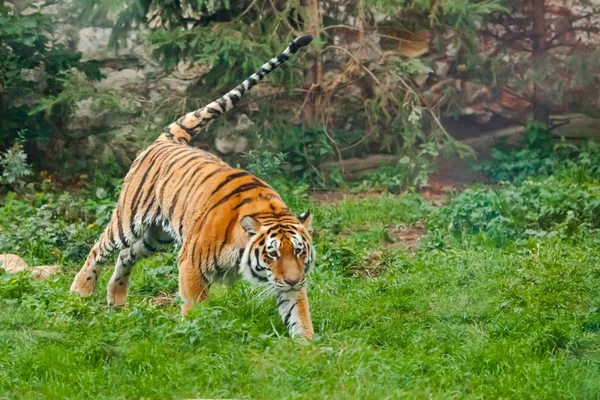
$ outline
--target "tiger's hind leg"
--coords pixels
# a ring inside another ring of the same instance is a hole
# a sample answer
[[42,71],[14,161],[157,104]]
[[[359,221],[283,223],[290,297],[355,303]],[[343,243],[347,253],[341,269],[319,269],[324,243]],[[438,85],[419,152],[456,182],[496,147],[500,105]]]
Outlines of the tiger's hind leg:
[[107,259],[115,252],[125,247],[120,241],[112,241],[110,233],[112,222],[102,234],[89,253],[83,266],[76,276],[71,286],[70,290],[75,292],[83,296],[88,296],[94,293],[98,277]]
[[116,263],[114,272],[109,282],[107,289],[107,301],[109,306],[116,307],[124,305],[128,292],[129,278],[135,263],[139,260],[152,253],[162,249],[172,243],[171,237],[158,226],[154,225],[146,229],[141,239],[136,240],[129,248],[124,249],[120,252]]

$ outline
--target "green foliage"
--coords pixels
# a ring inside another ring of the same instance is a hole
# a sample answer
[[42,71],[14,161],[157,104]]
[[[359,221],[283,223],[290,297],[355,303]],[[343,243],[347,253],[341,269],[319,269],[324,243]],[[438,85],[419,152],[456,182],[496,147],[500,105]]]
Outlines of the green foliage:
[[95,194],[89,196],[85,195],[75,198],[68,193],[56,194],[50,192],[38,193],[26,200],[20,199],[13,193],[8,194],[0,211],[0,253],[16,253],[29,258],[40,264],[61,262],[66,259],[80,262],[86,257],[90,247],[97,238],[110,218],[114,204],[114,198],[109,198],[103,190],[98,189]]
[[321,128],[316,128],[289,127],[276,136],[280,137],[279,149],[285,154],[286,160],[291,166],[290,173],[294,180],[298,180],[312,184],[318,184],[323,185],[328,181],[319,168],[325,160],[335,153],[330,141],[325,131]]
[[576,174],[580,178],[585,175],[594,176],[600,172],[600,167],[595,161],[600,155],[600,145],[593,141],[579,145],[568,142],[564,139],[557,141],[553,139],[549,130],[542,124],[532,124],[527,127],[524,136],[524,145],[520,150],[505,145],[491,150],[492,161],[482,164],[479,168],[495,181],[521,181],[532,175],[543,175],[569,171],[571,175]]
[[419,187],[427,184],[430,175],[435,169],[432,159],[438,156],[439,153],[433,144],[430,143],[420,146],[420,151],[412,156],[406,155],[402,156],[394,166],[384,166],[371,173],[365,174],[360,183],[353,191],[359,191],[365,189],[373,189],[387,191],[394,193],[399,193],[411,187]]
[[[482,238],[498,245],[502,245],[512,240],[525,239],[531,236],[580,240],[600,227],[600,146],[596,143],[579,147],[563,144],[556,151],[564,150],[561,154],[551,153],[544,163],[532,158],[528,160],[536,167],[523,163],[523,150],[515,154],[517,161],[499,171],[516,182],[496,189],[481,187],[469,189],[452,199],[449,206],[435,211],[429,219],[430,227],[439,232],[447,232],[456,237],[463,237],[474,234],[480,234]],[[546,175],[526,178],[524,174],[533,172]]]
[[39,137],[50,137],[64,129],[66,118],[69,114],[73,104],[62,104],[54,109],[45,118],[41,115],[33,116],[29,113],[49,96],[57,96],[62,92],[66,73],[73,68],[80,70],[90,79],[100,79],[101,75],[95,62],[80,62],[81,54],[74,52],[50,38],[54,23],[52,15],[44,13],[47,3],[34,7],[32,13],[20,14],[15,9],[0,4],[0,145],[7,147],[17,138],[16,133],[26,129],[28,139]]
[[283,166],[285,155],[282,153],[274,153],[264,150],[250,150],[246,155],[246,160],[247,162],[246,169],[258,177],[266,181],[283,178]]
[[21,189],[25,183],[24,178],[32,174],[32,172],[27,162],[27,156],[23,150],[24,132],[20,131],[17,139],[14,143],[11,149],[0,155],[0,165],[3,171],[2,175],[0,178],[0,184],[5,184],[17,189]]

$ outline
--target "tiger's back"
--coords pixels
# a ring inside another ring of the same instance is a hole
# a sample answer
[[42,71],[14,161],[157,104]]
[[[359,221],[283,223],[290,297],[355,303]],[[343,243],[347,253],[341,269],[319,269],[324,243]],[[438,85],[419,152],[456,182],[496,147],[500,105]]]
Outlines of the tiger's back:
[[270,285],[277,296],[279,312],[292,333],[313,337],[305,285],[305,277],[315,258],[311,237],[310,216],[307,212],[299,218],[292,215],[279,195],[266,183],[246,171],[232,168],[213,154],[189,146],[188,141],[206,123],[232,108],[236,101],[259,80],[283,62],[300,47],[309,43],[311,38],[301,37],[295,41],[278,57],[271,60],[247,80],[221,98],[194,112],[187,114],[169,126],[157,140],[136,158],[126,177],[111,221],[89,254],[84,265],[74,280],[71,290],[83,295],[93,294],[101,268],[111,254],[119,252],[113,275],[108,286],[108,302],[112,307],[125,304],[130,274],[136,261],[148,254],[161,249],[175,241],[182,244],[178,259],[179,269],[179,293],[183,301],[182,314],[187,314],[193,304],[207,299],[209,283],[216,281],[230,283],[242,276],[251,282]]

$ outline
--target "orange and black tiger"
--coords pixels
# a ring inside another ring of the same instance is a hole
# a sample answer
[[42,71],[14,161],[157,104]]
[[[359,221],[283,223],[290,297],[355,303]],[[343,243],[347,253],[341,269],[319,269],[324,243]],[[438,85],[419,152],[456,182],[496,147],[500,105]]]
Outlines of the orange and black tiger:
[[206,124],[232,108],[246,92],[298,50],[312,41],[312,36],[304,35],[294,40],[280,55],[264,64],[259,70],[227,94],[196,111],[187,114],[168,126],[158,139],[136,158],[126,176],[120,196],[110,222],[92,249],[70,288],[81,295],[92,295],[102,266],[112,254],[118,252],[115,269],[108,285],[107,295],[109,306],[120,306],[125,304],[130,273],[137,260],[174,242],[182,245],[178,256],[179,294],[183,302],[181,310],[184,316],[197,303],[207,299],[210,282],[230,283],[242,277],[255,284],[267,284],[275,292],[279,311],[291,334],[312,338],[313,332],[306,290],[306,275],[314,264],[316,255],[312,243],[311,215],[307,212],[297,217],[293,215],[276,191],[263,181],[246,171],[232,168],[216,156],[188,145],[189,140]]

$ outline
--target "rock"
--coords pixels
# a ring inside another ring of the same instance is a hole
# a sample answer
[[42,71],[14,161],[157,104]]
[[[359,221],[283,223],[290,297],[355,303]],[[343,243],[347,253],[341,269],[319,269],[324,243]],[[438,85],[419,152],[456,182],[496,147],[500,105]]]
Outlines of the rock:
[[[175,93],[180,94],[185,94],[187,89],[195,80],[187,80],[179,79],[173,76],[169,76],[159,80],[155,82],[152,88],[157,92],[159,97],[163,97],[166,92],[172,96],[174,92]],[[153,91],[149,92],[153,94]]]
[[40,67],[36,67],[38,68],[26,69],[21,69],[20,72],[20,78],[25,81],[30,82],[41,83],[43,82],[45,77],[45,73],[43,69]]
[[215,141],[215,146],[220,153],[225,155],[234,154],[239,154],[244,153],[247,149],[248,145],[248,141],[243,135],[232,134],[225,137],[217,137]]
[[147,58],[146,52],[141,44],[140,33],[143,31],[131,31],[124,43],[120,42],[120,46],[118,50],[110,50],[108,46],[112,30],[111,28],[88,27],[79,30],[78,35],[79,39],[77,43],[76,50],[82,52],[82,61],[95,60],[102,61],[124,59],[128,58],[143,59]]
[[82,100],[75,102],[75,110],[69,121],[68,126],[70,130],[84,130],[90,128],[95,127],[100,125],[97,118],[96,113],[92,110],[93,102],[92,98]]
[[127,68],[116,71],[104,68],[100,70],[107,77],[96,84],[96,87],[102,90],[117,90],[122,91],[126,90],[129,92],[136,92],[138,93],[146,91],[146,78],[142,70],[138,69]]
[[221,128],[217,133],[217,137],[215,140],[215,146],[220,153],[225,155],[234,154],[240,154],[246,152],[248,145],[248,139],[242,134],[251,128],[255,123],[245,114],[241,114],[238,118],[236,125],[232,131],[229,127]]
[[108,51],[108,44],[112,30],[109,28],[101,28],[91,27],[89,28],[84,28],[79,31],[79,40],[76,47],[76,50],[82,52],[82,61],[92,60],[90,59],[101,60],[112,59],[116,57],[115,51]]
[[51,265],[49,266],[36,266],[31,269],[31,278],[38,280],[43,280],[47,279],[52,276],[61,272],[61,267],[56,265]]
[[2,268],[6,271],[10,273],[15,273],[23,271],[29,268],[28,264],[24,260],[18,256],[13,254],[2,254],[0,257],[0,268]]
[[433,69],[436,75],[441,79],[446,77],[447,76],[450,69],[450,61],[443,60],[439,60],[434,62]]
[[239,132],[243,132],[247,130],[252,126],[254,125],[254,122],[245,114],[241,114],[238,118],[237,125],[236,123],[235,131]]

